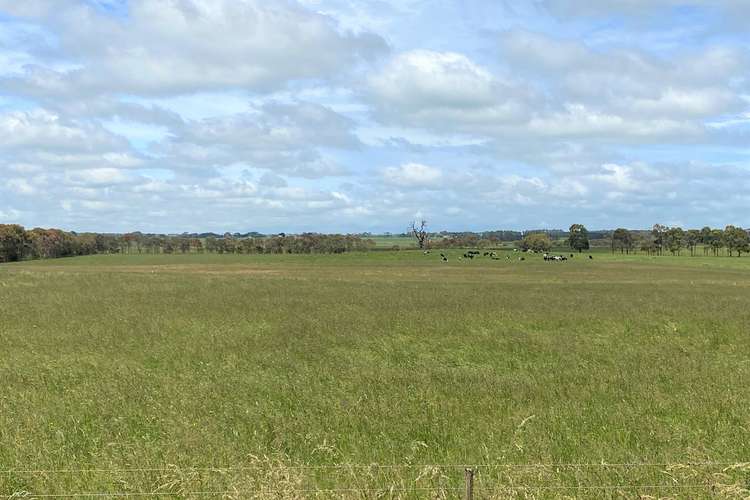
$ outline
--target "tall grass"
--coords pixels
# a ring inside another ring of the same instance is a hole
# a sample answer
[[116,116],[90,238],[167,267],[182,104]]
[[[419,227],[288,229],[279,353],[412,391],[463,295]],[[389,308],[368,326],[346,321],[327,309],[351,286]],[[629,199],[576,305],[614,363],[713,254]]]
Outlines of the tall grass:
[[685,498],[748,496],[750,473],[743,462],[750,462],[750,259],[595,256],[594,260],[576,258],[566,263],[544,263],[541,259],[461,262],[453,251],[447,264],[416,251],[335,256],[100,256],[0,266],[0,485],[0,493],[161,492],[180,499],[194,492],[223,492],[231,498],[455,498],[462,484],[463,464],[477,465],[478,498],[633,497],[639,494]]

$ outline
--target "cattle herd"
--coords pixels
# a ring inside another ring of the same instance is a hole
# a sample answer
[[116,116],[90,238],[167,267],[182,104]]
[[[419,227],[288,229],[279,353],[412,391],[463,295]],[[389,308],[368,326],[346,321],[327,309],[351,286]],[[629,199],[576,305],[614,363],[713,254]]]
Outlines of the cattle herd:
[[[495,260],[502,260],[495,251],[488,251],[482,252],[475,250],[468,250],[463,255],[458,257],[458,261],[463,259],[472,260],[479,257],[486,257]],[[569,254],[569,257],[564,255],[555,255],[544,253],[543,256],[544,261],[553,262],[562,262],[574,258],[574,254]],[[441,260],[444,262],[448,262],[449,260],[447,255],[443,253],[440,253]],[[520,256],[516,259],[522,262],[526,260],[525,256]],[[431,250],[425,250],[423,255],[427,255],[431,254]],[[511,260],[510,255],[506,255],[504,260]],[[588,259],[593,260],[593,256],[588,254]],[[514,253],[518,251],[514,249]]]

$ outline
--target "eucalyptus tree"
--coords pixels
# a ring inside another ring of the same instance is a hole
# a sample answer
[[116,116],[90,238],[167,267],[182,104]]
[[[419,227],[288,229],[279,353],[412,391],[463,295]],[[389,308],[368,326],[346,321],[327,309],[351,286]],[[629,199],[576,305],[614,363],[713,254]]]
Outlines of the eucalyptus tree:
[[191,241],[189,238],[185,237],[181,237],[180,239],[179,237],[179,246],[180,252],[184,254],[186,253],[190,253],[191,247]]
[[656,247],[653,239],[649,236],[650,237],[645,237],[641,239],[640,244],[640,250],[647,253],[649,255],[656,254]]
[[15,224],[0,224],[0,262],[11,262],[23,259],[27,250],[28,240],[26,232],[22,226]]
[[690,251],[691,256],[694,256],[696,247],[702,240],[702,236],[701,231],[694,229],[690,229],[685,234],[684,241],[686,246]]
[[416,221],[412,221],[409,228],[410,231],[415,238],[417,242],[419,249],[423,249],[427,246],[428,240],[427,221],[423,219],[418,222]]
[[633,234],[628,230],[624,228],[618,228],[612,233],[611,248],[612,252],[614,253],[616,249],[619,249],[621,253],[629,254],[633,248],[634,242]]
[[670,252],[674,255],[680,255],[680,252],[684,245],[685,232],[682,228],[678,227],[672,227],[667,230],[665,236],[665,245]]
[[720,229],[712,229],[709,241],[709,245],[711,248],[714,256],[718,256],[720,251],[724,246],[724,232]]
[[747,253],[750,252],[750,238],[747,231],[741,228],[730,225],[724,229],[724,242],[731,257],[735,251],[739,258],[743,252]]
[[205,246],[206,251],[211,252],[216,252],[218,248],[218,239],[212,236],[208,236],[210,237],[206,238],[204,248]]
[[703,249],[704,255],[708,255],[710,248],[710,244],[712,237],[712,230],[709,226],[705,226],[700,230],[701,240],[701,244],[703,245]]
[[651,232],[655,249],[658,255],[662,255],[662,250],[664,246],[665,241],[665,235],[668,227],[661,224],[655,224],[653,227]]
[[544,252],[550,251],[552,246],[552,240],[547,234],[541,233],[532,233],[523,238],[519,243],[520,248],[525,251]]
[[584,225],[580,224],[572,224],[569,229],[570,234],[568,239],[568,243],[572,250],[577,250],[580,254],[583,250],[587,250],[590,248],[589,235],[588,231]]

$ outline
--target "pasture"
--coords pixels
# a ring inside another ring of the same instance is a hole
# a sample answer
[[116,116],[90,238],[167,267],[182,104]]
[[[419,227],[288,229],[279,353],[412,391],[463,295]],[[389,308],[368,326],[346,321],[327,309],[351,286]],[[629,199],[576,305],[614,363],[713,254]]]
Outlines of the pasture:
[[441,262],[438,252],[401,251],[338,255],[107,255],[1,265],[0,274],[0,494],[147,493],[190,499],[198,492],[231,498],[459,498],[464,464],[478,465],[475,498],[632,498],[640,496],[680,498],[742,498],[750,495],[750,446],[750,258],[612,256],[602,252],[561,263],[545,263],[538,254],[526,260],[456,259],[463,251],[448,251],[449,263]]
[[374,236],[369,238],[375,242],[376,248],[388,248],[397,247],[405,249],[412,249],[417,247],[414,238],[401,236]]

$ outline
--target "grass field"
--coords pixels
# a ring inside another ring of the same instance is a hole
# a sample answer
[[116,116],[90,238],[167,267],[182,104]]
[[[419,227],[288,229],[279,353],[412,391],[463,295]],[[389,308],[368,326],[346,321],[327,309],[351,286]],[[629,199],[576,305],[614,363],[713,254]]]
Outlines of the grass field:
[[410,237],[396,236],[374,236],[368,239],[374,240],[377,248],[391,248],[395,246],[406,249],[412,248],[416,248],[417,245],[415,239]]
[[[193,492],[224,492],[227,498],[459,498],[464,468],[427,466],[477,464],[477,498],[660,498],[743,498],[750,495],[750,466],[732,465],[750,462],[750,258],[610,256],[604,253],[563,263],[544,263],[538,255],[527,260],[458,261],[454,250],[447,264],[414,250],[333,256],[98,256],[1,265],[0,275],[0,497],[14,493],[42,494],[159,492],[170,498],[193,498]],[[395,464],[399,467],[345,467],[341,464]]]

